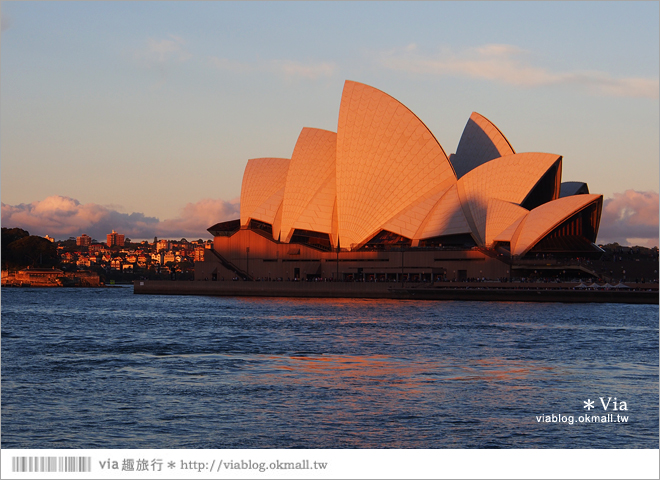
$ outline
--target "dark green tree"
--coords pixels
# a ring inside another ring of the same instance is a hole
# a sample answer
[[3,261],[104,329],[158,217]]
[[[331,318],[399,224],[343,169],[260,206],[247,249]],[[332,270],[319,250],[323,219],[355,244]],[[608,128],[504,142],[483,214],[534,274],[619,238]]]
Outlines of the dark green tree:
[[28,266],[38,268],[49,268],[59,264],[59,260],[55,244],[42,237],[36,236],[26,236],[12,242],[5,247],[3,243],[3,249],[2,268],[20,268]]
[[1,230],[2,235],[1,238],[2,246],[3,248],[18,239],[29,236],[29,232],[25,230],[18,228],[7,228],[3,227]]
[[2,269],[5,269],[9,267],[9,265],[14,263],[13,261],[9,261],[11,256],[9,247],[13,242],[18,240],[29,236],[29,232],[25,230],[18,228],[7,228],[3,227],[1,230],[1,249],[2,265]]

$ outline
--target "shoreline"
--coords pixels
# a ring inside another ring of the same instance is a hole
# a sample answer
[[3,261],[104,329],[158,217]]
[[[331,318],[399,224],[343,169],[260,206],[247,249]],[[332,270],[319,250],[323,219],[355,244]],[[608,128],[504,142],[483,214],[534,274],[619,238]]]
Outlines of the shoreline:
[[591,289],[572,284],[532,283],[468,282],[463,283],[445,282],[434,284],[404,284],[381,282],[285,282],[175,281],[138,280],[134,281],[134,294],[169,295],[191,295],[253,297],[395,299],[462,301],[512,301],[537,302],[659,304],[658,284],[636,284],[631,288],[607,288]]

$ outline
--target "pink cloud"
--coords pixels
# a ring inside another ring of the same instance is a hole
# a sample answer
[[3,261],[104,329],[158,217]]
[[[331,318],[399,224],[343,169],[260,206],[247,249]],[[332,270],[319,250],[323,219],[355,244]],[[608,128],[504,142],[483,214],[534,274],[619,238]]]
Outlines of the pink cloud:
[[590,93],[604,96],[658,98],[658,77],[631,77],[617,78],[604,71],[553,71],[546,68],[535,66],[530,62],[530,53],[514,45],[498,44],[489,44],[456,52],[445,48],[434,54],[422,53],[415,43],[405,47],[382,52],[376,57],[385,68],[417,74],[426,74],[438,76],[450,76],[476,78],[523,87],[536,87],[550,85],[564,85],[583,88]]
[[32,234],[43,236],[47,234],[57,239],[65,239],[78,236],[85,233],[100,241],[104,241],[106,234],[114,230],[134,240],[152,238],[156,236],[173,239],[185,237],[191,239],[210,238],[207,228],[219,222],[239,218],[240,212],[238,200],[230,201],[215,199],[205,199],[195,203],[190,203],[185,206],[178,217],[162,221],[154,217],[148,217],[141,213],[124,214],[109,207],[91,203],[83,204],[73,198],[61,196],[51,196],[43,200],[14,206],[1,203],[2,226],[23,228]]
[[176,237],[185,236],[197,238],[211,235],[207,232],[207,228],[219,222],[240,218],[240,208],[238,198],[232,201],[228,201],[212,199],[205,199],[195,203],[189,203],[183,208],[180,216],[176,218],[162,221],[158,223],[155,230],[159,236],[172,238]]
[[637,245],[650,247],[658,246],[659,230],[659,194],[651,191],[643,192],[628,190],[622,193],[615,193],[613,198],[608,198],[604,202],[598,238],[600,244],[616,242],[623,245]]
[[[73,198],[61,196],[51,196],[43,200],[14,206],[2,203],[2,226],[23,228],[33,234],[43,236],[47,234],[57,239],[64,239],[85,233],[101,241],[105,241],[105,235],[114,229],[132,239],[150,239],[155,236],[173,239],[185,237],[189,239],[211,238],[206,229],[215,223],[240,218],[240,208],[238,199],[228,201],[217,199],[205,199],[195,203],[188,203],[175,218],[162,220],[139,213],[124,214],[108,207],[92,203],[84,204]],[[604,201],[598,239],[600,244],[617,242],[623,245],[657,246],[659,234],[659,193],[628,190]]]

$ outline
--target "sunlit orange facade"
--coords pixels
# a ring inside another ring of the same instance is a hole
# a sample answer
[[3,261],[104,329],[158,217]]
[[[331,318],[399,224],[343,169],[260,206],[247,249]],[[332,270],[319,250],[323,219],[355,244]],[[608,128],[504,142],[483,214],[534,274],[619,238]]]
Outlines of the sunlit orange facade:
[[478,112],[471,114],[455,153],[448,156],[435,137],[416,115],[394,98],[368,85],[346,80],[340,104],[337,132],[303,127],[290,159],[262,158],[249,160],[243,177],[240,219],[215,225],[208,230],[214,235],[214,255],[207,255],[197,275],[223,277],[392,280],[473,277],[500,278],[509,274],[511,263],[526,256],[549,253],[565,255],[597,252],[596,239],[602,206],[602,195],[590,195],[585,182],[561,182],[562,156],[539,152],[516,153],[502,132]]

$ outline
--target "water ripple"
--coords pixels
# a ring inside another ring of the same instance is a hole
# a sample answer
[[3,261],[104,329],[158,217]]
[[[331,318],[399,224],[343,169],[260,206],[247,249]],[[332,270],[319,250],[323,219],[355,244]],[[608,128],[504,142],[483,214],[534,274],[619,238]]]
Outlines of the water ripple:
[[[247,299],[202,297],[133,296],[132,289],[2,289],[2,448],[658,448],[658,309],[651,305],[385,301],[381,300]],[[627,402],[629,421],[625,424],[570,424],[537,422],[537,415],[584,415],[583,400],[612,397]]]

